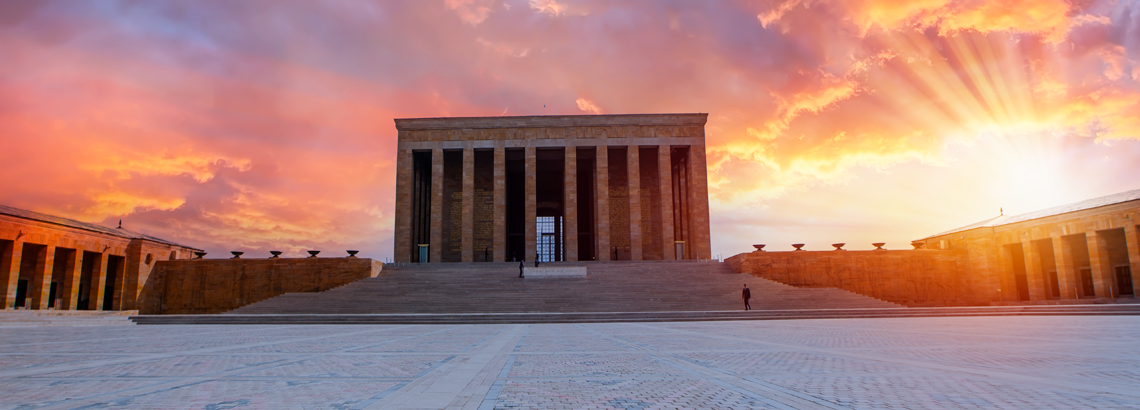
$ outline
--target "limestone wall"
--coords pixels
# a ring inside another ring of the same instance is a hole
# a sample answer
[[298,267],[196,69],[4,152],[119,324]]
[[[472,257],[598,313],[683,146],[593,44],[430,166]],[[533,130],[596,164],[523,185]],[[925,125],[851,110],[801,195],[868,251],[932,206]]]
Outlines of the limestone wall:
[[277,259],[207,259],[158,261],[139,301],[140,314],[211,314],[220,313],[287,293],[324,291],[379,274],[383,266],[381,262],[364,258],[304,258],[298,259],[281,258]]
[[870,251],[819,251],[755,252],[736,255],[726,260],[736,272],[747,273],[797,287],[833,287],[909,306],[941,306],[986,305],[988,301],[978,298],[969,277],[966,250],[874,250]]

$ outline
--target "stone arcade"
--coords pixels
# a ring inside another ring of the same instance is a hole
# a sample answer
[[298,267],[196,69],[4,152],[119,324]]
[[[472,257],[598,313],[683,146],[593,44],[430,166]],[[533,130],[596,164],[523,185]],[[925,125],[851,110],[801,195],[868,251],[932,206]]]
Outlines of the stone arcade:
[[5,308],[72,310],[138,310],[138,301],[152,290],[153,281],[148,281],[158,261],[190,259],[199,250],[121,228],[113,228],[0,205],[0,282],[6,289],[0,293],[0,303]]
[[398,141],[394,249],[395,262],[487,262],[538,258],[543,261],[711,259],[704,134],[707,114],[640,114],[636,115],[599,115],[396,119]]

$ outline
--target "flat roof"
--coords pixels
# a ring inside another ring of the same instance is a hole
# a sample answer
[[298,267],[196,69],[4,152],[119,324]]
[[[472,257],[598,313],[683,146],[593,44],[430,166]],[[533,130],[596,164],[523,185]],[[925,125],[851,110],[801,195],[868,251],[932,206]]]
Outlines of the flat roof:
[[1059,206],[1012,216],[1003,215],[948,231],[926,237],[925,239],[946,235],[983,227],[994,227],[1069,213],[1122,203],[1140,200],[1140,189],[1133,190]]
[[84,222],[22,209],[3,205],[0,205],[0,214],[52,224],[70,228],[79,229],[109,235],[126,239],[142,239],[174,246],[197,250],[202,249],[193,248],[148,235],[121,228],[112,228],[97,224]]
[[705,126],[708,113],[673,113],[671,114],[633,114],[522,116],[463,117],[423,118],[399,118],[394,120],[398,131],[423,130],[471,129],[585,127],[636,126]]

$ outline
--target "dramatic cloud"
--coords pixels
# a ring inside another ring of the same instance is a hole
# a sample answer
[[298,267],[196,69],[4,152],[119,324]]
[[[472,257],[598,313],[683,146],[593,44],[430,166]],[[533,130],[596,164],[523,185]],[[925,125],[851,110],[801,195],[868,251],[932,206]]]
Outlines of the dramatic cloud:
[[855,250],[881,240],[895,244],[989,217],[1000,207],[1015,213],[1139,187],[1140,162],[1140,4],[1134,1],[1003,0],[680,2],[667,1],[429,0],[401,2],[281,1],[205,2],[83,2],[18,1],[0,3],[0,180],[0,203],[107,224],[121,219],[130,228],[221,253],[230,250],[340,253],[344,249],[361,249],[365,257],[391,256],[396,117],[670,112],[706,112],[715,253],[734,254],[757,242],[805,243],[822,250],[831,242],[849,242]]

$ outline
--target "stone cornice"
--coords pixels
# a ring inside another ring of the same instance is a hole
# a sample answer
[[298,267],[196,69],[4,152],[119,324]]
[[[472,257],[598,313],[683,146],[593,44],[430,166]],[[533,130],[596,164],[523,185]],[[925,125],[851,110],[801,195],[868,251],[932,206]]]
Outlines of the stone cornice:
[[637,114],[591,115],[531,116],[463,117],[435,118],[417,118],[395,119],[396,128],[400,131],[426,130],[474,129],[519,128],[599,127],[626,126],[704,126],[707,121],[707,113],[690,113],[686,114]]

